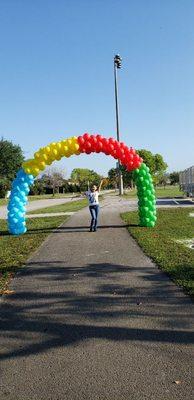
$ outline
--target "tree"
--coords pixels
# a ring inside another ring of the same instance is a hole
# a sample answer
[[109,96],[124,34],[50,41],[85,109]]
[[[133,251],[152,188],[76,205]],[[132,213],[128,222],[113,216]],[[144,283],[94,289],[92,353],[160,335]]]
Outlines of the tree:
[[162,173],[159,175],[157,175],[157,181],[156,183],[160,185],[163,185],[164,189],[166,186],[169,182],[169,174],[166,173],[162,174]]
[[129,188],[133,187],[133,173],[126,170],[127,169],[123,166],[121,166],[121,170],[123,177],[123,183],[124,187],[131,187]]
[[19,145],[15,145],[11,142],[3,139],[4,138],[1,138],[0,143],[0,178],[5,178],[9,180],[13,180],[17,171],[21,166],[24,160],[24,158],[22,150],[20,146]]
[[[154,154],[150,151],[143,149],[139,149],[141,150],[137,150],[137,152],[143,159],[145,163],[150,169],[150,173],[152,174],[153,180],[155,184],[158,184],[161,178],[164,174],[166,170],[167,166],[167,165],[164,161],[162,155],[158,154]],[[133,182],[132,176],[133,176],[132,172],[127,171],[125,167],[121,166],[121,170],[123,175],[123,181],[124,187],[131,186],[132,188]],[[112,168],[108,173],[109,178],[112,183],[113,187],[118,186],[118,172],[117,168]]]
[[101,178],[101,177],[99,174],[92,170],[80,168],[76,168],[72,170],[71,177],[72,181],[73,181],[79,185],[81,191],[82,190],[86,190],[88,186],[89,185],[87,184],[92,185],[94,184],[98,186],[100,182]]
[[111,187],[115,188],[116,189],[118,185],[118,170],[115,168],[111,168],[108,172],[108,176]]
[[41,195],[46,193],[46,186],[44,180],[44,179],[40,178],[42,179],[37,179],[35,180],[33,185],[30,188],[30,195]]
[[59,187],[62,186],[63,186],[65,176],[63,171],[56,169],[58,168],[50,167],[52,168],[47,168],[46,173],[42,175],[41,179],[43,179],[45,183],[46,186],[51,188],[53,192],[53,197],[55,194],[55,193],[59,192]]
[[171,186],[172,185],[174,185],[179,183],[179,172],[175,171],[173,171],[169,176]]
[[146,165],[150,168],[150,172],[151,174],[155,173],[155,156],[151,153],[153,152],[143,149],[139,149],[141,150],[137,150],[137,152],[144,161]]
[[139,150],[137,150],[137,152],[143,159],[146,165],[150,168],[150,172],[152,175],[165,172],[167,168],[167,164],[164,161],[162,155],[158,154],[155,154],[155,155],[150,151],[143,149]]
[[161,155],[157,153],[157,155],[156,153],[154,157],[155,159],[155,171],[154,171],[155,173],[159,172],[166,171],[166,170],[168,166],[166,162],[164,161],[162,155]]
[[[111,168],[108,173],[108,177],[111,185],[113,188],[117,188],[118,187],[119,177],[119,173],[118,168]],[[125,167],[121,165],[122,166],[120,166],[123,177],[123,183],[124,187],[128,187],[128,186],[132,187],[132,172],[127,171]]]
[[6,178],[0,178],[0,198],[4,198],[8,190],[10,190],[11,186],[11,182]]

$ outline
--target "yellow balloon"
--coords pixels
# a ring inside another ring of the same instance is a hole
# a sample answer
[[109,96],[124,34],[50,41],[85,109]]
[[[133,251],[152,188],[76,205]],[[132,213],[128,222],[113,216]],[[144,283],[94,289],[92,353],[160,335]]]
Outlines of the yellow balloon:
[[45,154],[47,153],[43,153],[41,158],[46,161],[48,160],[48,155]]
[[67,139],[68,146],[71,146],[72,142],[72,140],[71,139]]
[[51,165],[52,163],[52,161],[49,157],[48,160],[46,162],[47,165]]
[[46,154],[50,154],[51,150],[50,146],[46,146],[45,148],[45,152]]
[[77,143],[75,143],[74,146],[75,151],[78,152],[79,150],[79,144]]
[[40,161],[38,164],[38,168],[42,170],[45,169],[46,165],[47,164],[43,161]]
[[55,147],[52,151],[52,152],[55,156],[55,159],[58,154],[58,152],[56,148]]
[[31,168],[31,174],[35,176],[37,176],[39,174],[40,170],[38,167],[33,167],[35,168]]
[[72,138],[71,139],[75,141],[77,141],[77,136],[72,136]]
[[22,164],[23,168],[32,166],[32,161],[34,160],[30,159],[26,161]]
[[38,159],[42,156],[41,155],[39,150],[38,152],[34,153],[34,157],[37,159]]
[[62,142],[58,142],[57,147],[58,152],[62,158],[63,154],[64,156],[64,147]]
[[57,142],[56,146],[59,151],[61,150],[62,146],[61,142]]

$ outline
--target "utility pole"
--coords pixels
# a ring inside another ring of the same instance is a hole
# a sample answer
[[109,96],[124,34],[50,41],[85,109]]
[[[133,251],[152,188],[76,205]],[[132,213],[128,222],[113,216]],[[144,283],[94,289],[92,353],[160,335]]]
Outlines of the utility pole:
[[[116,114],[116,126],[117,136],[117,140],[120,141],[119,120],[119,114],[118,95],[118,90],[117,73],[117,69],[120,69],[121,67],[121,63],[122,59],[119,55],[115,55],[114,60],[114,72],[115,90],[115,96]],[[123,178],[122,174],[120,161],[118,161],[117,166],[119,174],[119,195],[123,195]]]

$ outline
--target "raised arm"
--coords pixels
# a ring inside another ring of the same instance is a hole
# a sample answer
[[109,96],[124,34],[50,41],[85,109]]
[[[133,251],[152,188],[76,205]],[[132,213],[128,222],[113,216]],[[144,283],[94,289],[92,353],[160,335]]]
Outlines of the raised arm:
[[99,193],[100,192],[103,181],[103,179],[101,179],[98,189]]

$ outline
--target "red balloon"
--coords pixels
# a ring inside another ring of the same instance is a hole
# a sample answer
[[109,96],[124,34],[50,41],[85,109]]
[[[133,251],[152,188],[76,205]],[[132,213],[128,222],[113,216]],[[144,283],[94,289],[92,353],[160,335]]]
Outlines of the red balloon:
[[103,145],[101,141],[97,140],[96,148],[96,152],[98,153],[102,151]]
[[128,149],[126,150],[125,148],[124,152],[125,156],[129,161],[131,158],[131,154],[129,150]]
[[90,142],[91,141],[87,141],[85,144],[85,148],[88,150],[92,150],[92,146]]
[[109,140],[105,138],[102,139],[103,146],[108,147],[109,143]]
[[136,154],[135,148],[134,150],[131,146],[130,149],[131,154],[137,155]]
[[120,141],[119,143],[116,139],[115,141],[114,146],[117,150],[119,148],[120,150]]
[[130,171],[134,169],[133,164],[134,166],[133,161],[131,161],[127,163],[126,168],[129,172]]
[[120,157],[121,159],[123,155],[124,157],[124,149],[122,148],[121,147],[119,151]]
[[98,142],[97,138],[95,137],[97,136],[92,135],[91,138],[91,144],[94,146],[96,146]]
[[133,161],[135,169],[136,168],[137,168],[141,165],[140,158],[136,153],[136,156],[135,156]]
[[127,160],[124,154],[120,159],[121,162],[124,166],[127,162]]
[[114,154],[114,145],[110,143],[109,142],[109,146],[108,147],[111,154]]
[[116,149],[115,152],[117,159],[120,159],[121,154],[120,153],[120,149]]
[[85,140],[86,141],[90,139],[90,135],[87,133],[86,132],[83,136],[83,137]]
[[110,153],[109,147],[109,143],[107,139],[105,137],[102,141],[102,147],[103,145],[102,151],[107,155],[111,154]]
[[116,140],[114,138],[110,138],[108,139],[110,144],[115,145]]
[[97,152],[98,148],[98,141],[96,137],[95,136],[91,136],[91,138],[90,142],[92,147],[92,151]]
[[139,167],[143,161],[143,160],[136,152],[133,148],[129,148],[122,142],[120,142],[113,138],[105,138],[99,134],[95,134],[91,135],[88,133],[84,133],[84,135],[78,137],[78,141],[81,152],[88,154],[92,152],[98,153],[102,152],[108,155],[112,155],[116,159],[120,160],[123,165],[125,165],[128,171],[134,170],[134,169]]
[[120,147],[124,149],[128,147],[124,144],[126,143],[120,142]]
[[86,142],[85,141],[83,137],[84,136],[79,136],[78,139],[79,144],[82,145]]
[[96,137],[98,141],[102,141],[103,137],[103,136],[98,134]]

